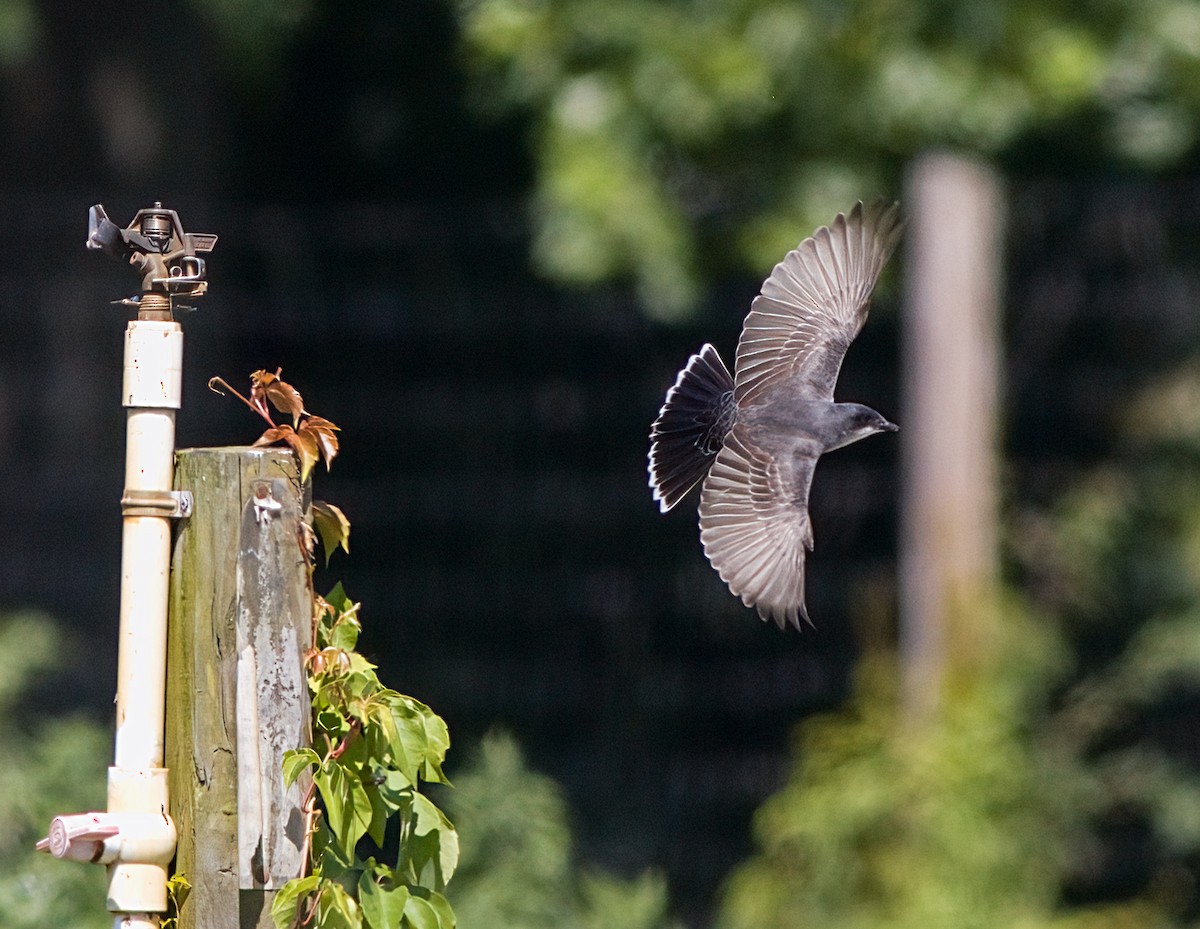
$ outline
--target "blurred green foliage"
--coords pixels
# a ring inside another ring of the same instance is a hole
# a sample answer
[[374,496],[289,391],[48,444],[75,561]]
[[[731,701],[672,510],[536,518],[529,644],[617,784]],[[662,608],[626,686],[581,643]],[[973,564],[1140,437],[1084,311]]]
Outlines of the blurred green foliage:
[[468,768],[454,775],[455,789],[441,793],[438,800],[455,822],[465,840],[451,895],[461,929],[672,929],[664,880],[650,872],[629,881],[600,871],[582,869],[576,860],[567,805],[556,782],[530,769],[513,737],[495,732],[482,739]]
[[727,0],[461,0],[462,27],[483,109],[523,115],[531,127],[536,161],[535,255],[543,269],[561,280],[583,283],[619,276],[635,281],[650,312],[669,317],[688,309],[708,275],[734,269],[764,273],[809,230],[858,199],[895,191],[899,171],[912,155],[931,146],[947,146],[998,156],[1032,133],[1103,150],[1119,162],[1140,167],[1169,166],[1195,146],[1200,108],[1200,8],[1191,0],[1100,0],[1071,4],[1021,0],[850,0]]
[[53,815],[104,809],[107,767],[112,741],[104,726],[81,715],[48,717],[33,710],[28,699],[30,689],[52,670],[63,673],[56,665],[64,653],[63,643],[52,620],[41,614],[22,612],[0,618],[0,732],[9,749],[8,759],[0,768],[0,912],[5,929],[44,929],[49,926],[70,926],[76,929],[108,929],[113,919],[106,909],[106,869],[93,865],[59,860],[34,851],[34,843],[45,835]]
[[1005,617],[1009,638],[987,670],[956,689],[932,723],[916,723],[899,715],[887,657],[877,656],[860,666],[858,696],[846,710],[807,721],[799,730],[794,771],[787,785],[758,811],[753,828],[760,852],[732,875],[725,892],[719,925],[725,929],[780,929],[817,925],[828,927],[918,927],[924,929],[1044,925],[1058,898],[1072,811],[1069,799],[1078,789],[1076,773],[1061,768],[1030,737],[1036,719],[1044,713],[1048,681],[1060,658],[1044,633],[1013,609]]
[[0,0],[0,67],[11,67],[25,60],[33,53],[41,31],[38,16],[31,0]]
[[212,24],[226,53],[226,60],[231,72],[241,77],[240,86],[244,93],[263,93],[272,89],[281,75],[279,65],[296,39],[310,23],[313,17],[314,0],[205,0],[191,4],[199,14]]

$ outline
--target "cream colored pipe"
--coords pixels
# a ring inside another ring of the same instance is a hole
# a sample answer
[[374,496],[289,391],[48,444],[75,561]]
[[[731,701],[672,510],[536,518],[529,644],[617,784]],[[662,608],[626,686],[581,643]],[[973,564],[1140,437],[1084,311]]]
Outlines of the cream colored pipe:
[[[164,838],[173,854],[174,826],[169,819],[166,772],[163,766],[168,588],[170,565],[171,519],[168,515],[126,515],[123,520],[115,754],[109,773],[108,810],[118,821],[122,814],[156,814],[162,817]],[[140,493],[170,492],[173,486],[175,411],[180,407],[183,335],[177,322],[133,320],[126,331],[122,403],[127,408],[126,497]],[[159,924],[157,913],[165,912],[167,868],[171,855],[158,852],[138,861],[127,855],[109,866],[108,908],[117,914],[114,926],[123,929],[151,929]]]

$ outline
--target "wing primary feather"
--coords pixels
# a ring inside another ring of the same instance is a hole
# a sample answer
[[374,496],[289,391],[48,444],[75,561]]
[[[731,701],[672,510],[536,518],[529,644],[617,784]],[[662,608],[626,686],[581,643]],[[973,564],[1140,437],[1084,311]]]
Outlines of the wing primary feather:
[[740,404],[752,403],[775,383],[786,380],[807,384],[816,398],[831,399],[844,353],[865,322],[870,295],[886,261],[895,246],[901,230],[897,205],[880,201],[867,206],[860,202],[847,214],[839,214],[830,225],[819,228],[784,257],[764,283],[746,319],[735,360],[735,400]]

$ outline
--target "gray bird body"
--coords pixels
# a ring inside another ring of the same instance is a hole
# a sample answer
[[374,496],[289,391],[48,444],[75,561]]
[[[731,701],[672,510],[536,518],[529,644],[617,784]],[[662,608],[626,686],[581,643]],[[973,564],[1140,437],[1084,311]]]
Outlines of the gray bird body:
[[819,455],[882,431],[898,428],[868,406],[833,401],[833,390],[845,352],[865,322],[872,289],[901,232],[897,206],[878,203],[865,208],[860,204],[805,240],[776,266],[745,319],[732,378],[713,346],[705,344],[680,373],[651,429],[650,484],[664,513],[702,481],[699,510],[702,544],[707,557],[735,595],[783,628],[808,619],[804,593],[805,555],[814,546],[807,499]]

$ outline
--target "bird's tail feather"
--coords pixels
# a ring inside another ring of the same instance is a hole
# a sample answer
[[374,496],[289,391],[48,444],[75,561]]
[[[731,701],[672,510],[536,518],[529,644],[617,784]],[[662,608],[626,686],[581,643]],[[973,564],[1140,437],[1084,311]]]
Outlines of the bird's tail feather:
[[734,422],[736,409],[733,399],[734,381],[712,344],[705,344],[688,362],[667,394],[665,402],[651,429],[651,445],[649,455],[649,483],[662,512],[668,511],[693,487],[703,479]]

